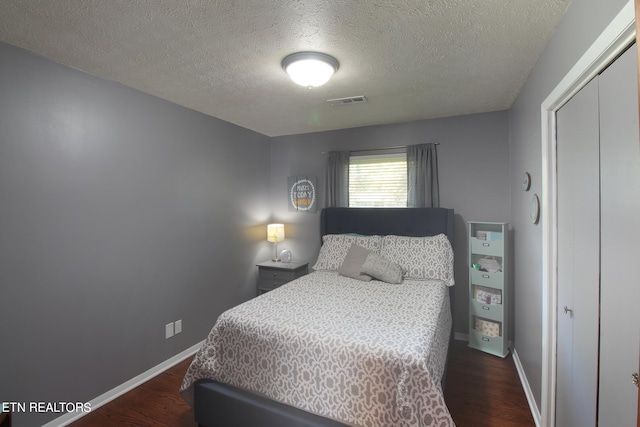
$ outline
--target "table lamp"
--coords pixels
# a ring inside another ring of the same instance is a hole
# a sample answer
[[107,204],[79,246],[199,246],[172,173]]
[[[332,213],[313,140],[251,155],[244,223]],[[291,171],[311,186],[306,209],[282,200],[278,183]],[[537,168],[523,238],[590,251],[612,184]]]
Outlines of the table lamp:
[[278,257],[277,247],[277,243],[283,241],[285,238],[284,224],[268,224],[267,229],[267,241],[275,243],[275,257],[271,260],[275,262],[281,261]]

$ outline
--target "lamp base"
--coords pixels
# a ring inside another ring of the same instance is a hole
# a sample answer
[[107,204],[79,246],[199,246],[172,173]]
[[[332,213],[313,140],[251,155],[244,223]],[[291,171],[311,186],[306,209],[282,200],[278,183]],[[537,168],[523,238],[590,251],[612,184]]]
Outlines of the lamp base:
[[281,262],[281,261],[278,256],[278,252],[277,243],[279,242],[275,242],[275,247],[274,258],[270,261],[275,262]]

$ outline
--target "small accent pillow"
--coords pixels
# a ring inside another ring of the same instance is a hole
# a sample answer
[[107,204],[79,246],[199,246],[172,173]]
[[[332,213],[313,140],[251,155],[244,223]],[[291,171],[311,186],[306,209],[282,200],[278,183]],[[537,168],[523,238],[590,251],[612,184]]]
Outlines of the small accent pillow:
[[443,233],[436,236],[420,237],[413,237],[390,235],[385,236],[380,254],[389,260],[400,264],[406,271],[406,278],[422,280],[427,279],[435,279],[444,281],[449,286],[454,286],[454,261],[453,250],[447,237]]
[[362,272],[369,275],[378,280],[394,284],[398,284],[402,282],[404,275],[404,269],[399,265],[390,261],[375,253],[370,253],[362,266]]
[[356,244],[379,254],[382,243],[382,236],[360,236],[341,234],[328,234],[323,237],[323,243],[317,260],[313,268],[314,270],[327,271],[337,271],[342,264],[351,245]]
[[363,281],[370,281],[373,277],[362,273],[362,267],[367,257],[372,251],[352,243],[343,262],[338,271],[340,275]]

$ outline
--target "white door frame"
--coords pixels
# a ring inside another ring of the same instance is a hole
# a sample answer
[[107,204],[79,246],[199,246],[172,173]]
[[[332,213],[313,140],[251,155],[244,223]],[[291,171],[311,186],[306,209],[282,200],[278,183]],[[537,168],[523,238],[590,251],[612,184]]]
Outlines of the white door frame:
[[629,1],[591,46],[541,104],[542,154],[542,187],[541,210],[542,236],[542,311],[542,356],[541,425],[547,427],[555,427],[557,330],[557,291],[558,287],[557,272],[557,186],[556,127],[555,114],[564,104],[632,43],[636,37],[634,0]]

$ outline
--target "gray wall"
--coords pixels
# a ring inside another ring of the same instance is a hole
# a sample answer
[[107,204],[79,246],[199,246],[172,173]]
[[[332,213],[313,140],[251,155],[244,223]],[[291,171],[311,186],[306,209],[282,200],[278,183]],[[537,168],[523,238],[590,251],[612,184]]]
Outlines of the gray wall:
[[525,193],[519,184],[511,186],[511,221],[514,227],[515,279],[515,347],[523,366],[526,376],[539,408],[541,400],[542,348],[542,224],[532,225],[529,221],[529,206],[531,193],[541,194],[542,167],[541,128],[540,106],[542,102],[628,1],[626,0],[573,0],[561,22],[538,61],[510,112],[511,156],[511,182],[518,184],[526,170],[532,175],[531,191]]
[[[255,295],[255,263],[269,256],[265,225],[269,220],[269,138],[228,123],[63,66],[0,43],[0,289],[2,337],[0,347],[0,401],[87,402],[204,339],[220,312]],[[16,415],[14,425],[39,425],[60,415]],[[164,339],[164,325],[182,318],[184,332],[168,340]]]
[[[468,333],[468,280],[466,222],[470,220],[509,222],[509,155],[508,112],[499,112],[411,122],[398,124],[366,127],[335,131],[272,138],[272,159],[271,186],[273,195],[271,207],[274,220],[284,222],[286,229],[286,240],[279,247],[290,249],[296,258],[315,262],[320,247],[319,226],[319,213],[288,212],[287,189],[287,177],[297,175],[311,175],[317,178],[320,207],[324,206],[326,156],[320,153],[331,150],[351,150],[377,148],[439,141],[438,150],[441,206],[456,209],[455,250],[454,327],[457,332]],[[349,109],[357,106],[344,107],[347,115]]]
[[[258,134],[0,44],[0,283],[3,333],[0,365],[5,367],[0,380],[0,401],[87,401],[202,340],[221,311],[254,295],[256,262],[270,257],[272,247],[264,242],[264,223],[282,220],[287,226],[287,240],[279,246],[291,249],[295,258],[314,261],[319,248],[319,214],[292,213],[287,211],[286,179],[292,175],[316,175],[321,205],[324,201],[325,150],[377,148],[439,140],[441,205],[456,209],[456,246],[455,330],[467,332],[466,220],[512,222],[515,259],[515,345],[538,405],[541,393],[541,227],[528,223],[529,195],[541,192],[540,103],[618,12],[627,0],[574,0],[510,111],[274,138]],[[164,324],[182,318],[185,332],[169,340],[164,340]],[[56,416],[17,417],[16,426],[39,424]],[[532,191],[524,193],[520,185],[525,170],[532,174]]]

